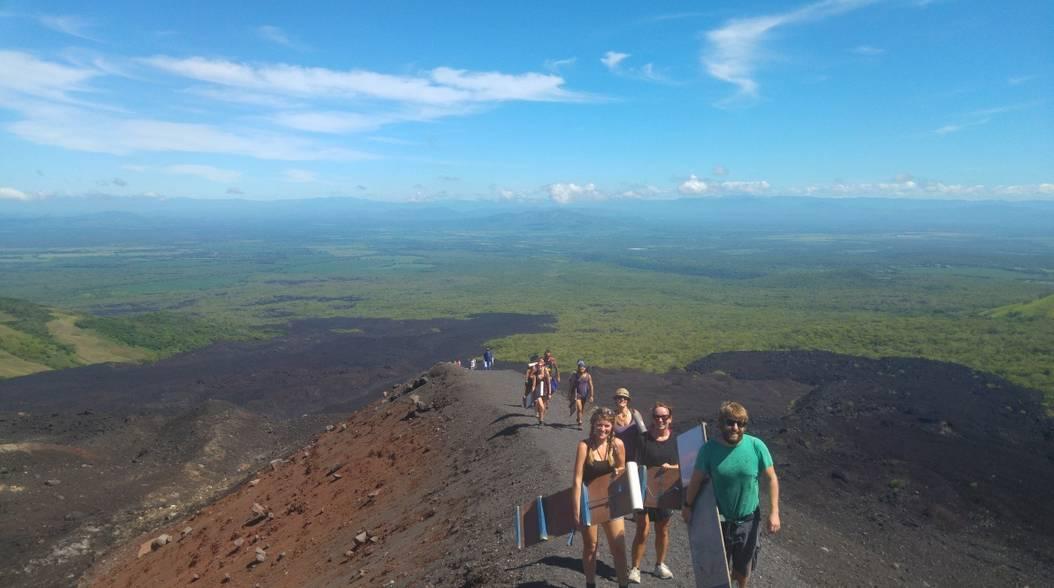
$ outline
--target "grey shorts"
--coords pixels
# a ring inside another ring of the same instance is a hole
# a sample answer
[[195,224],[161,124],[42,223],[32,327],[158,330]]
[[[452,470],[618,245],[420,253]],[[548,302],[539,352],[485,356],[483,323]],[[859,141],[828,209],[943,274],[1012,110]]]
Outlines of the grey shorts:
[[731,569],[742,576],[748,576],[756,567],[759,549],[759,534],[761,523],[760,508],[750,518],[739,522],[722,522],[721,525],[724,538],[726,554]]

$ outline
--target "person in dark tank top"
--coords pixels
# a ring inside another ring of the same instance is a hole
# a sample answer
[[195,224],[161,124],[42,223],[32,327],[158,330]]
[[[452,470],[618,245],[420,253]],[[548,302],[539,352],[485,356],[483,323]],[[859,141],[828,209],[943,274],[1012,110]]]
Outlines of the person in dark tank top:
[[[597,526],[583,526],[581,522],[582,515],[580,505],[582,484],[586,484],[604,475],[620,475],[626,468],[625,449],[621,441],[613,435],[614,413],[610,408],[597,408],[590,418],[590,436],[579,442],[573,474],[572,495],[575,522],[583,537],[583,567],[587,587],[595,587],[598,531]],[[622,517],[602,524],[613,558],[619,587],[628,587],[628,574],[624,527]]]

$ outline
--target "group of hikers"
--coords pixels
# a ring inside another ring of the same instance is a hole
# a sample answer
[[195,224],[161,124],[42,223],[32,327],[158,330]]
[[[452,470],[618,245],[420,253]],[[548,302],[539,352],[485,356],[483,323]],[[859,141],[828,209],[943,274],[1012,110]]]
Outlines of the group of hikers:
[[[749,420],[747,409],[738,402],[726,401],[721,404],[717,415],[718,435],[714,435],[699,451],[690,483],[683,490],[682,519],[690,524],[695,500],[706,484],[713,484],[731,577],[740,588],[745,588],[757,562],[760,530],[763,523],[771,534],[780,530],[778,481],[770,452],[764,442],[746,432]],[[582,526],[580,509],[581,487],[603,475],[620,475],[630,460],[646,467],[680,471],[676,437],[673,433],[673,407],[669,402],[657,401],[652,405],[649,426],[639,411],[631,407],[631,393],[621,386],[613,394],[614,408],[596,407],[589,420],[589,436],[578,443],[574,467],[572,488],[575,523],[583,538],[583,567],[587,588],[595,587],[598,538],[598,526]],[[653,575],[661,579],[674,578],[665,561],[669,544],[670,521],[674,518],[674,510],[649,507],[633,515],[636,529],[627,562],[624,521],[620,518],[600,524],[607,538],[620,588],[641,582],[640,568],[645,554],[648,535],[654,526],[655,565]],[[534,407],[539,426],[544,423],[547,407],[560,382],[558,364],[549,350],[534,359],[525,374],[524,408]],[[586,403],[595,403],[595,388],[592,376],[583,360],[578,360],[576,372],[570,377],[569,407],[580,429]],[[769,505],[767,518],[763,519],[760,506],[759,480],[762,476],[766,479]]]
[[[546,413],[554,395],[559,391],[560,381],[560,373],[557,361],[549,349],[540,357],[534,356],[528,366],[525,376],[525,387],[522,400],[524,408],[534,408],[538,426],[544,425]],[[592,378],[583,359],[579,360],[575,371],[569,379],[570,392],[569,397],[569,413],[575,415],[577,425],[581,429],[583,412],[587,403],[595,402],[595,395]]]

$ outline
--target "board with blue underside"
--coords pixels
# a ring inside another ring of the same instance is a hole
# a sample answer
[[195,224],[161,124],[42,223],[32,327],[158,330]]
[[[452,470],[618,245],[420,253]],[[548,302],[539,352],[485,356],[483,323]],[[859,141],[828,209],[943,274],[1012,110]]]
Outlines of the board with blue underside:
[[[692,569],[695,580],[696,588],[731,588],[731,580],[724,545],[724,541],[712,485],[707,482],[696,497],[689,526],[689,540],[692,559]],[[699,425],[679,435],[677,439],[680,470],[683,486],[687,487],[694,472],[696,457],[707,439],[704,425]]]
[[[631,462],[621,476],[604,475],[583,486],[580,495],[580,510],[584,527],[603,523],[643,508],[638,471],[635,463]],[[560,492],[543,497],[539,496],[516,508],[514,539],[518,547],[522,548],[570,533],[575,530],[572,489],[568,488]]]

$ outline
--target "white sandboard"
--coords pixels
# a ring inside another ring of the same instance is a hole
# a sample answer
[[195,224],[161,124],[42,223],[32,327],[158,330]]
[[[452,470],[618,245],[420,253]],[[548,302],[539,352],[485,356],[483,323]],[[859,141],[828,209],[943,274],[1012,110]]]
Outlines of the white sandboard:
[[[731,581],[725,551],[721,527],[713,491],[712,483],[705,484],[695,500],[692,516],[688,531],[692,561],[692,568],[697,588],[731,588]],[[696,458],[707,438],[704,425],[699,425],[679,435],[677,439],[680,469],[683,484],[686,489],[694,472]]]

